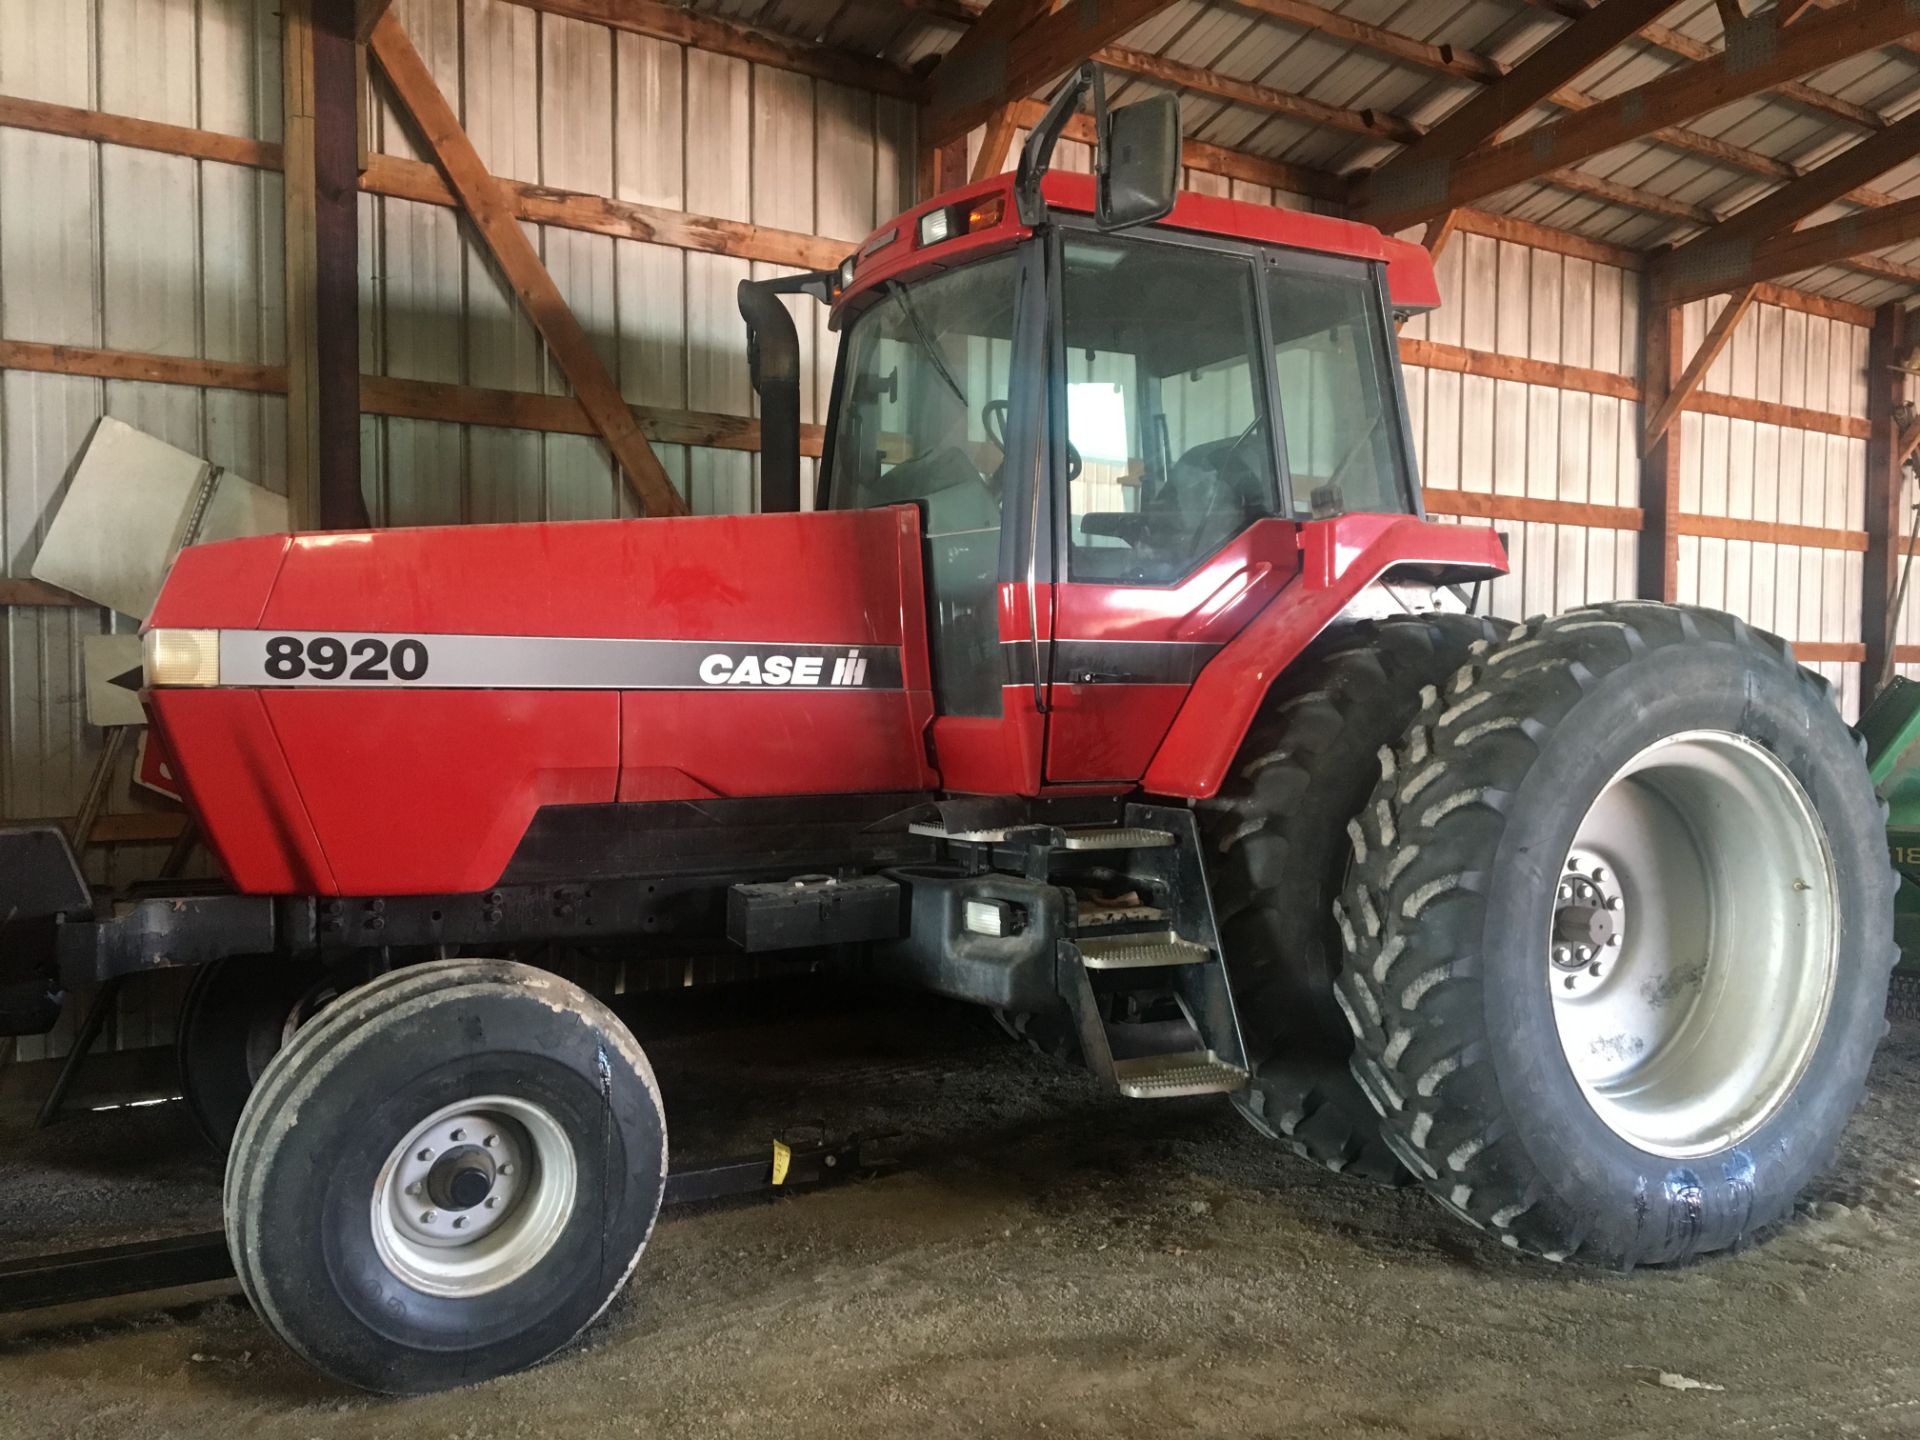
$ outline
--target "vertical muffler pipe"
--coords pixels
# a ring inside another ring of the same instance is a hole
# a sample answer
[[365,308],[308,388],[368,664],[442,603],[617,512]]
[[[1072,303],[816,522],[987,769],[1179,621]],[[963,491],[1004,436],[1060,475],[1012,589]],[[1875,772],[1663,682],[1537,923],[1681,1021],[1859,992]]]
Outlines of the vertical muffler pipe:
[[751,382],[760,403],[760,510],[768,513],[800,510],[800,352],[796,324],[780,297],[785,294],[804,293],[826,302],[830,291],[830,272],[813,272],[758,281],[741,281],[737,289],[737,304],[747,327]]

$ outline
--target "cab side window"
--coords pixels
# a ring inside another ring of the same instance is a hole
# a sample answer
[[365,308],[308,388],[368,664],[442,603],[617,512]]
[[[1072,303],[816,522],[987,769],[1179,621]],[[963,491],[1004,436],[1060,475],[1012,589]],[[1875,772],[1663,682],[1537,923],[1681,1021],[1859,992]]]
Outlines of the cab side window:
[[1064,242],[1063,329],[1070,575],[1078,581],[1163,585],[1178,580],[1274,507],[1275,479],[1258,334],[1254,266],[1246,257],[1194,247],[1070,238]]
[[1373,273],[1363,265],[1305,269],[1282,264],[1267,271],[1270,322],[1275,339],[1274,362],[1296,518],[1351,512],[1411,513],[1412,505],[1386,323]]

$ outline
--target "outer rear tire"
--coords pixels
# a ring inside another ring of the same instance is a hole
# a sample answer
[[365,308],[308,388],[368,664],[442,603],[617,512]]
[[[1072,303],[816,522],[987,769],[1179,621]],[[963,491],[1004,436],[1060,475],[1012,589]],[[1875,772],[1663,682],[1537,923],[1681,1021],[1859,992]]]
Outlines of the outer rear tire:
[[[1641,602],[1591,607],[1530,624],[1473,661],[1427,701],[1362,814],[1340,917],[1349,957],[1337,989],[1357,1042],[1353,1065],[1394,1149],[1443,1203],[1516,1249],[1619,1266],[1673,1262],[1739,1245],[1781,1218],[1833,1155],[1885,1026],[1893,885],[1880,809],[1855,744],[1818,677],[1796,666],[1785,643],[1718,612]],[[1627,887],[1604,904],[1622,918],[1617,943],[1601,922],[1595,969],[1585,969],[1583,875]],[[1609,831],[1619,803],[1653,828]]]
[[1403,1183],[1408,1176],[1379,1136],[1377,1120],[1347,1067],[1353,1039],[1332,993],[1343,955],[1332,912],[1349,864],[1348,826],[1367,801],[1379,772],[1378,751],[1398,740],[1422,703],[1422,689],[1440,684],[1468,660],[1474,647],[1495,641],[1511,627],[1471,615],[1435,614],[1354,625],[1322,640],[1276,685],[1218,796],[1198,806],[1217,918],[1255,1083],[1234,1102],[1253,1127],[1327,1168],[1384,1183]]
[[[228,1169],[227,1234],[244,1288],[267,1324],[320,1371],[353,1386],[389,1393],[419,1393],[482,1380],[536,1363],[563,1346],[601,1313],[623,1286],[651,1233],[664,1192],[667,1152],[659,1090],[645,1056],[619,1021],[582,991],[548,973],[503,961],[445,961],[414,967],[347,997],[279,1054],[248,1104]],[[441,1176],[439,1161],[461,1161]]]

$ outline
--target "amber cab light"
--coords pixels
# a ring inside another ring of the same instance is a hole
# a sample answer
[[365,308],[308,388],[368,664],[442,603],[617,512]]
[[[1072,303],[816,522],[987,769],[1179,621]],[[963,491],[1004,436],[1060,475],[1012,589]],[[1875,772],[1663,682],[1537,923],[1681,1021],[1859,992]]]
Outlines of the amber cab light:
[[965,231],[970,234],[990,229],[1000,225],[1005,213],[1005,196],[997,193],[983,198],[975,203],[967,213]]

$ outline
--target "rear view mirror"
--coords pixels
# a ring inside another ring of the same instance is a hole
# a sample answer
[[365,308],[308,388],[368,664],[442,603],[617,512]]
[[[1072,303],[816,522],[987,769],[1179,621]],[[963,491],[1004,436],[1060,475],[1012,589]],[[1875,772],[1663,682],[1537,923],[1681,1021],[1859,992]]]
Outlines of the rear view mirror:
[[1101,229],[1116,230],[1163,218],[1174,207],[1181,153],[1181,129],[1178,102],[1173,94],[1163,94],[1106,112],[1101,129],[1101,145],[1097,165],[1096,219]]

